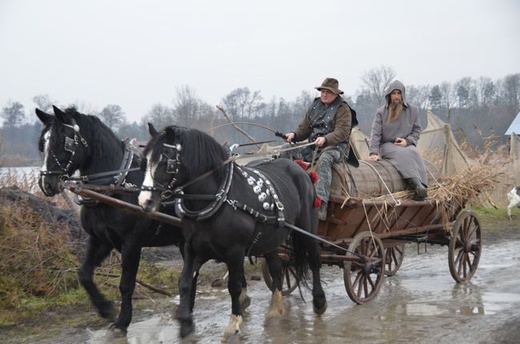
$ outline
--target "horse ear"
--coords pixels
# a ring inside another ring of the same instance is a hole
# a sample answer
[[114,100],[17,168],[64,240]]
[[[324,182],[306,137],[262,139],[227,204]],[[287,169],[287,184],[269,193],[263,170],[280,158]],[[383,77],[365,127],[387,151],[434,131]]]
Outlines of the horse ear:
[[59,121],[63,123],[67,123],[66,119],[65,121],[66,116],[65,112],[64,112],[60,109],[53,105],[53,110],[55,115]]
[[37,116],[43,124],[46,124],[51,121],[53,116],[37,108],[35,108],[35,111]]
[[149,134],[153,137],[157,136],[159,134],[158,131],[157,131],[152,123],[148,123]]

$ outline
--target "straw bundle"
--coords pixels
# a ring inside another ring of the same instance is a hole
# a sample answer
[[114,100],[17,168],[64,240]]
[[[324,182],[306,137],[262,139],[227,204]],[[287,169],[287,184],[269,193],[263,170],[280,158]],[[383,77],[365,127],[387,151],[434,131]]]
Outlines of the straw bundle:
[[[495,167],[497,166],[483,165],[471,165],[466,169],[458,173],[451,176],[444,176],[440,177],[428,187],[428,196],[427,200],[434,201],[444,209],[448,218],[451,218],[468,205],[477,204],[481,203],[481,197],[483,193],[494,188],[500,182],[500,178],[504,173]],[[413,190],[407,190],[394,193],[390,195],[385,195],[372,199],[375,200],[408,199],[413,196]]]

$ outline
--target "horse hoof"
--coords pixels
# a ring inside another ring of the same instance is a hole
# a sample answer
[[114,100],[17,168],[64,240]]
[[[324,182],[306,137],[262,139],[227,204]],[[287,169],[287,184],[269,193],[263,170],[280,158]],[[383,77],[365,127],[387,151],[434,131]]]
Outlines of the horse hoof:
[[243,320],[242,316],[238,315],[231,315],[230,320],[230,321],[224,332],[224,336],[226,336],[237,335],[241,333],[241,328],[243,321]]
[[326,311],[327,307],[327,301],[325,300],[321,301],[315,300],[313,303],[313,309],[315,313],[315,314],[320,315],[324,313]]
[[127,327],[117,323],[114,323],[110,325],[109,329],[112,333],[114,337],[125,337],[127,334]]
[[194,325],[192,320],[179,320],[180,322],[180,337],[183,338],[187,337],[188,336],[194,332]]
[[116,312],[115,310],[114,303],[110,301],[104,301],[100,306],[98,309],[99,314],[102,318],[111,320],[115,320],[116,316]]

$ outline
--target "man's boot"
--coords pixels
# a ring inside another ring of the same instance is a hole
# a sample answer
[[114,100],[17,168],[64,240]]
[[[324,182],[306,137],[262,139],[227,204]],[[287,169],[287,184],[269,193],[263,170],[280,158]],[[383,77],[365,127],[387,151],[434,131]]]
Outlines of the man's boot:
[[416,178],[411,178],[407,179],[407,181],[412,189],[416,192],[415,193],[412,199],[417,201],[421,201],[425,199],[427,196],[427,191],[419,179],[420,178],[414,177]]

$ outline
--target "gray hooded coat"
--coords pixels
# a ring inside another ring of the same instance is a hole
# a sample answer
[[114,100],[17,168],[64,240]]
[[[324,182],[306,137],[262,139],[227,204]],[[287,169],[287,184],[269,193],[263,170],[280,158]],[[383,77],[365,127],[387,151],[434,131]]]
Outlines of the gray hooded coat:
[[[420,155],[416,147],[421,131],[418,112],[416,107],[406,103],[405,88],[402,82],[395,80],[389,86],[385,96],[386,104],[377,110],[372,124],[370,141],[369,154],[378,154],[381,158],[389,160],[395,167],[403,179],[418,177],[423,185],[427,186],[428,182],[424,161]],[[400,90],[403,102],[403,110],[399,118],[389,123],[388,121],[389,107],[391,101],[390,94],[395,90]],[[405,147],[395,145],[394,140],[398,137],[408,139],[409,144]]]

